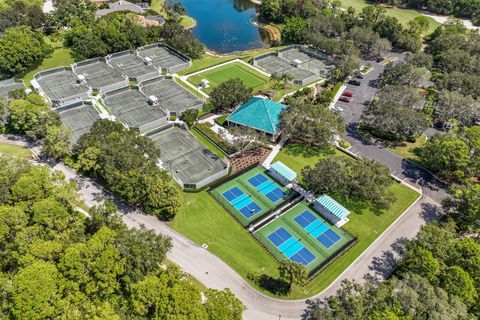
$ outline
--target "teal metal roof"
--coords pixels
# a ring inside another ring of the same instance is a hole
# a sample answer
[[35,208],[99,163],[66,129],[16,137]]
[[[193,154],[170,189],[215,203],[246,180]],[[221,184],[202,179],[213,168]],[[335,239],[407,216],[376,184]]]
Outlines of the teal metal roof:
[[286,107],[285,105],[271,100],[257,97],[254,97],[242,105],[240,107],[227,117],[227,121],[241,125],[247,126],[267,133],[274,134],[278,131],[280,123],[280,117],[281,113]]
[[350,212],[350,211],[345,208],[333,199],[327,195],[322,195],[316,199],[316,202],[323,206],[325,208],[338,218],[341,219],[345,218]]
[[290,182],[296,179],[297,175],[294,171],[281,162],[279,161],[277,161],[272,164],[271,165],[271,169],[273,169],[277,172],[283,177]]

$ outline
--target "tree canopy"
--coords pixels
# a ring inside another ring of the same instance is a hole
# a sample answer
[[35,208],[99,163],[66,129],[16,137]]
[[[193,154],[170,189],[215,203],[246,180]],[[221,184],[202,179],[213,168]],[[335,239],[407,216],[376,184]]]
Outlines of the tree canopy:
[[303,180],[308,189],[318,194],[328,193],[370,202],[381,207],[388,208],[394,199],[394,196],[388,191],[388,187],[393,184],[388,167],[376,161],[365,158],[356,159],[344,157],[330,157],[319,160],[314,167],[306,166],[302,171]]
[[39,66],[43,61],[52,51],[52,47],[44,42],[43,36],[40,32],[34,31],[25,26],[19,26],[5,29],[0,38],[0,79],[10,78],[16,76],[21,76]]
[[294,142],[299,142],[312,145],[324,146],[333,144],[337,136],[340,136],[345,130],[345,124],[342,117],[337,113],[325,107],[305,102],[298,98],[288,100],[288,108],[282,112],[281,116],[280,129],[284,138]]
[[179,205],[179,188],[166,171],[160,169],[157,165],[160,158],[160,152],[149,138],[139,135],[135,132],[127,129],[121,124],[105,120],[99,120],[94,124],[89,133],[82,136],[74,148],[74,155],[75,167],[81,171],[93,177],[100,179],[105,185],[109,189],[131,204],[140,206],[147,212],[166,219],[172,218],[178,211]]
[[210,100],[213,106],[216,111],[221,110],[231,110],[241,104],[247,101],[252,95],[253,89],[245,85],[242,80],[238,78],[234,78],[226,81],[220,84],[220,85],[213,89],[210,95]]
[[127,228],[123,223],[114,206],[108,203],[92,209],[89,217],[77,211],[72,203],[78,202],[75,183],[67,182],[61,173],[46,166],[31,165],[21,160],[0,155],[0,318],[11,319],[137,319],[199,319],[203,320],[240,319],[245,308],[230,291],[205,290],[205,302],[199,289],[176,266],[164,267],[166,253],[171,247],[170,238],[142,228]]

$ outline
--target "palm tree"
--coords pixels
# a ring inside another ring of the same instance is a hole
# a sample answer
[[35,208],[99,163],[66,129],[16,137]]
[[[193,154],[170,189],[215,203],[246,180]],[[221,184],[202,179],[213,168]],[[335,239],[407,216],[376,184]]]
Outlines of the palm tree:
[[290,75],[286,73],[283,73],[280,77],[280,81],[284,82],[283,83],[283,87],[284,89],[286,88],[288,83],[293,80],[293,77]]
[[289,289],[291,292],[293,284],[297,284],[302,285],[306,283],[307,279],[307,272],[305,266],[299,263],[288,260],[284,260],[280,262],[279,271],[280,277],[289,283]]

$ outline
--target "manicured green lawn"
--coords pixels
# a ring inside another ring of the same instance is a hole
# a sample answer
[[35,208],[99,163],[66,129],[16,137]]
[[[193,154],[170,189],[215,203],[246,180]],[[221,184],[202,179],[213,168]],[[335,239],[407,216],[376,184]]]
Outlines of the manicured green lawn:
[[239,78],[243,81],[245,85],[252,88],[256,91],[269,87],[269,78],[254,70],[254,69],[237,62],[238,63],[232,63],[216,68],[204,72],[188,78],[189,82],[196,86],[200,86],[202,80],[207,79],[210,83],[210,87],[204,90],[207,93],[211,92],[215,87],[228,80],[235,78]]
[[30,80],[32,80],[34,75],[38,72],[45,70],[62,66],[69,66],[75,62],[70,49],[61,47],[63,45],[59,42],[46,41],[53,45],[55,49],[53,53],[48,58],[44,59],[43,63],[36,69],[26,74],[23,78],[24,82],[28,87],[30,84]]
[[[399,22],[405,25],[411,20],[419,16],[422,16],[421,13],[415,10],[408,9],[390,8],[386,8],[387,15],[398,18]],[[357,13],[361,12],[362,8],[369,5],[374,5],[366,0],[340,0],[343,8],[353,7],[357,12]],[[433,32],[440,24],[433,19],[428,17],[430,23],[430,27],[428,33],[429,34]]]
[[[264,273],[274,278],[278,276],[277,263],[271,255],[257,243],[251,235],[243,228],[206,192],[183,194],[183,205],[180,212],[171,224],[173,228],[199,244],[207,243],[210,251],[218,256],[245,278],[250,273]],[[401,215],[407,207],[416,200],[419,194],[405,186],[395,183],[388,189],[395,194],[396,199],[388,210],[380,210],[371,206],[367,203],[346,199],[338,195],[332,196],[353,213],[349,215],[350,221],[342,228],[357,238],[358,242],[354,246],[340,256],[304,287],[298,288],[285,299],[296,299],[305,298],[322,291],[337,277],[394,221]],[[348,156],[332,148],[310,148],[298,145],[289,145],[276,157],[298,173],[306,165],[314,165],[320,158],[330,156]]]
[[344,153],[340,151],[333,147],[309,147],[304,145],[298,144],[288,144],[284,146],[275,158],[274,161],[281,161],[286,165],[299,174],[304,167],[308,165],[313,166],[321,159],[326,157],[337,156],[349,156]]
[[5,154],[17,157],[26,159],[30,158],[32,154],[31,151],[20,146],[12,144],[6,143],[0,143],[0,154]]
[[223,209],[206,191],[196,193],[182,193],[183,205],[171,225],[177,231],[185,235],[198,244],[207,244],[209,250],[235,269],[242,277],[246,278],[247,274],[252,272],[265,273],[277,277],[278,275],[276,260],[261,247],[252,236]]
[[408,142],[402,143],[402,145],[387,148],[391,151],[401,156],[402,157],[415,161],[419,161],[419,160],[417,156],[413,151],[415,148],[419,148],[423,146],[426,142],[427,141],[427,137],[426,135],[422,135],[422,136],[418,138],[416,142],[412,143]]
[[[303,288],[299,288],[287,299],[297,299],[310,296],[323,290],[337,277],[397,218],[403,213],[406,208],[418,198],[419,194],[408,187],[395,183],[388,189],[396,195],[396,200],[388,210],[379,210],[364,203],[347,199],[339,195],[333,195],[336,200],[352,212],[348,217],[351,220],[342,228],[358,239],[357,243]],[[329,156],[349,156],[333,148],[312,148],[302,145],[287,145],[277,156],[274,161],[279,160],[291,168],[299,174],[302,168],[306,165],[313,166],[319,159]],[[304,289],[309,292],[306,295]]]
[[247,62],[255,56],[260,55],[267,52],[274,51],[281,49],[283,47],[275,47],[273,48],[266,48],[253,50],[249,52],[244,54],[234,55],[221,55],[221,56],[205,53],[204,56],[198,59],[193,59],[191,67],[181,71],[177,73],[180,75],[185,75],[219,64],[236,59],[240,59]]
[[[167,17],[168,15],[163,8],[163,4],[165,0],[152,0],[151,3],[151,9],[164,17]],[[181,25],[187,28],[193,26],[196,22],[196,20],[189,16],[181,16]]]

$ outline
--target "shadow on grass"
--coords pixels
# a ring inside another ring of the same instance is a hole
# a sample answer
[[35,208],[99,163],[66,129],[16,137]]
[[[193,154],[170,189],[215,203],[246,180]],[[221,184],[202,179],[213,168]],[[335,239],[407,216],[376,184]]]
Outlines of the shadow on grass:
[[251,274],[247,277],[256,283],[260,287],[275,295],[284,296],[288,295],[290,292],[289,288],[289,284],[285,281],[280,279],[274,278],[268,275],[264,274]]
[[304,144],[287,144],[284,148],[286,154],[294,156],[301,156],[305,158],[327,156],[331,156],[336,154],[335,149],[331,147],[316,147]]

